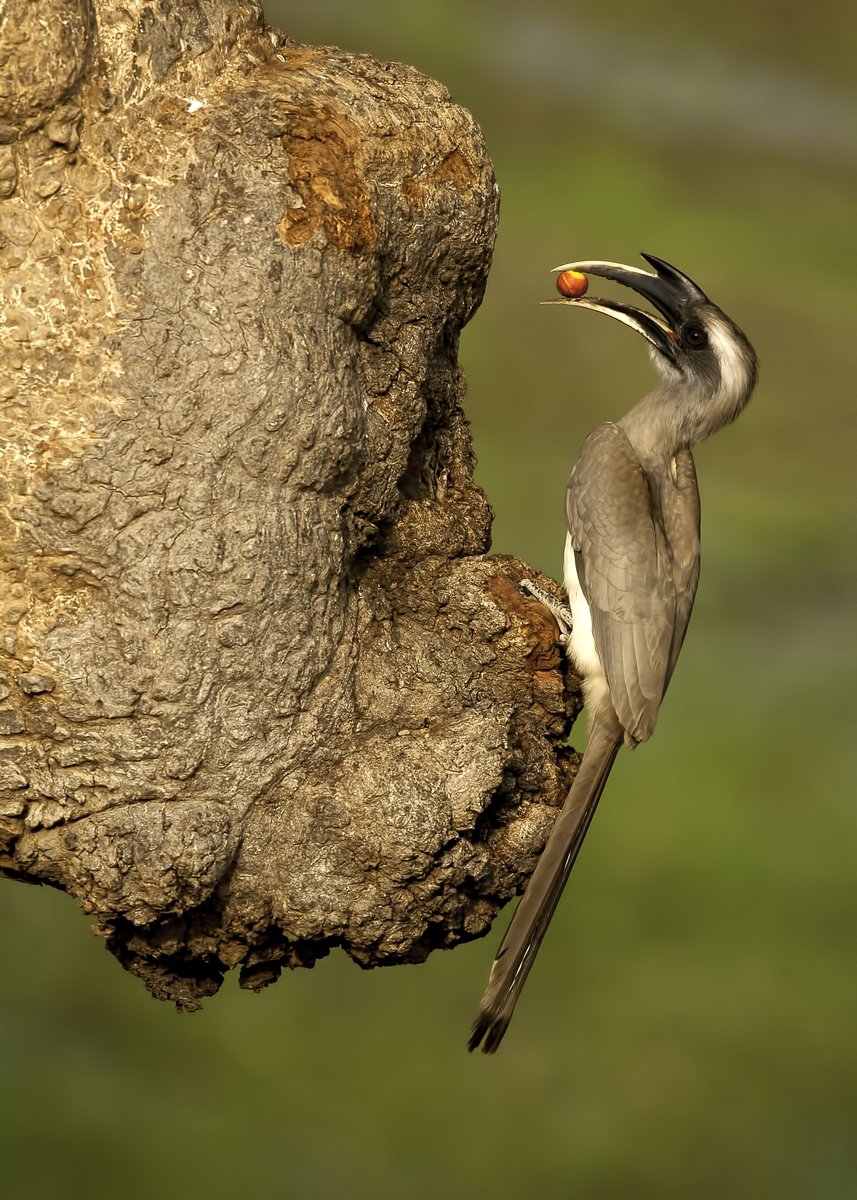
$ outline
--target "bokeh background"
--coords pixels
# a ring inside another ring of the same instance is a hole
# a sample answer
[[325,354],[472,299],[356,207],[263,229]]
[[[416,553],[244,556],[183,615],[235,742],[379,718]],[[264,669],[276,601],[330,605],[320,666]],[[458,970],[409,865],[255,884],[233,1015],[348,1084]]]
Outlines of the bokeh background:
[[647,249],[685,268],[753,337],[763,371],[756,399],[738,424],[698,450],[704,514],[702,585],[690,635],[654,742],[621,760],[506,1043],[495,1060],[466,1056],[463,1044],[505,916],[490,937],[414,967],[364,973],[338,955],[254,997],[229,982],[201,1014],[180,1017],[118,968],[67,897],[0,882],[1,1194],[7,1200],[108,1197],[479,1198],[843,1198],[857,1195],[857,810],[855,593],[857,24],[852,6],[833,0],[804,5],[728,0],[702,7],[655,0],[406,3],[402,0],[268,0],[268,17],[294,37],[409,62],[442,81],[482,124],[503,193],[499,242],[485,301],[461,340],[480,477],[496,510],[495,545],[559,576],[564,475],[585,433],[641,394],[653,377],[641,342],[615,322],[538,304],[552,294],[551,266],[581,256],[635,261]]

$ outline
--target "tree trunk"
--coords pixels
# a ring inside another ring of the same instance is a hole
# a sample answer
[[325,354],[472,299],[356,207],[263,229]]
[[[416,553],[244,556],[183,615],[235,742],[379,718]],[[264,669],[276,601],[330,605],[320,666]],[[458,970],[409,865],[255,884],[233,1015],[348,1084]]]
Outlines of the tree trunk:
[[287,966],[308,966],[337,944],[363,966],[412,961],[485,932],[500,905],[525,884],[569,781],[573,756],[563,745],[573,711],[551,620],[515,586],[524,564],[487,555],[491,510],[475,483],[456,341],[483,294],[497,217],[497,188],[478,128],[441,86],[406,67],[298,44],[265,27],[258,6],[241,0],[6,0],[0,52],[7,93],[0,98],[0,259],[2,358],[0,381],[0,873],[65,889],[96,919],[113,953],[157,995],[193,1009],[238,965],[243,985],[260,988]]

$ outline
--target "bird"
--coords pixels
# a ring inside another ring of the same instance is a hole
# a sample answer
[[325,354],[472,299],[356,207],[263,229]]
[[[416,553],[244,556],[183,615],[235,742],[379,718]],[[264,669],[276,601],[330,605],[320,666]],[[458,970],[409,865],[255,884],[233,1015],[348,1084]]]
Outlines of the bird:
[[684,640],[697,589],[700,565],[700,502],[692,447],[734,421],[748,403],[758,376],[757,356],[746,335],[686,274],[654,255],[641,255],[653,270],[606,261],[582,261],[555,268],[603,278],[631,289],[653,306],[654,313],[611,299],[580,295],[545,302],[598,311],[630,327],[645,339],[658,376],[657,384],[619,420],[602,422],[586,438],[570,471],[566,492],[567,530],[563,562],[568,608],[549,603],[559,621],[567,651],[582,682],[589,732],[585,753],[552,831],[499,947],[468,1043],[469,1050],[497,1051],[588,829],[620,747],[634,748],[651,737]]

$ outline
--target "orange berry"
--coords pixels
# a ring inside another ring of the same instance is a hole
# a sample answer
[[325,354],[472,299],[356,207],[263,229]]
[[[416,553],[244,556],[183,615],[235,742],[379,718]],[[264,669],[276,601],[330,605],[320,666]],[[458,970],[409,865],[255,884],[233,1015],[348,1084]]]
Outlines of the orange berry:
[[572,270],[565,270],[557,276],[556,286],[561,295],[568,298],[575,298],[583,295],[588,291],[589,281],[585,274]]

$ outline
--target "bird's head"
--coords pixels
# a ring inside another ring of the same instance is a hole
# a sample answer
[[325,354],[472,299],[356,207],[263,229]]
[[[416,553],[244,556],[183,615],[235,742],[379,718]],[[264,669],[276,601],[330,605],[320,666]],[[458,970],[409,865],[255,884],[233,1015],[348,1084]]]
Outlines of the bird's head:
[[716,409],[718,427],[734,419],[746,404],[755,384],[757,373],[756,355],[747,338],[734,322],[684,273],[653,255],[643,254],[643,258],[654,268],[654,273],[624,264],[594,260],[572,263],[556,268],[557,272],[571,271],[603,277],[629,287],[650,302],[657,312],[653,313],[612,300],[587,295],[557,299],[548,303],[566,304],[601,312],[622,322],[641,334],[649,344],[652,358],[665,383],[676,383]]

